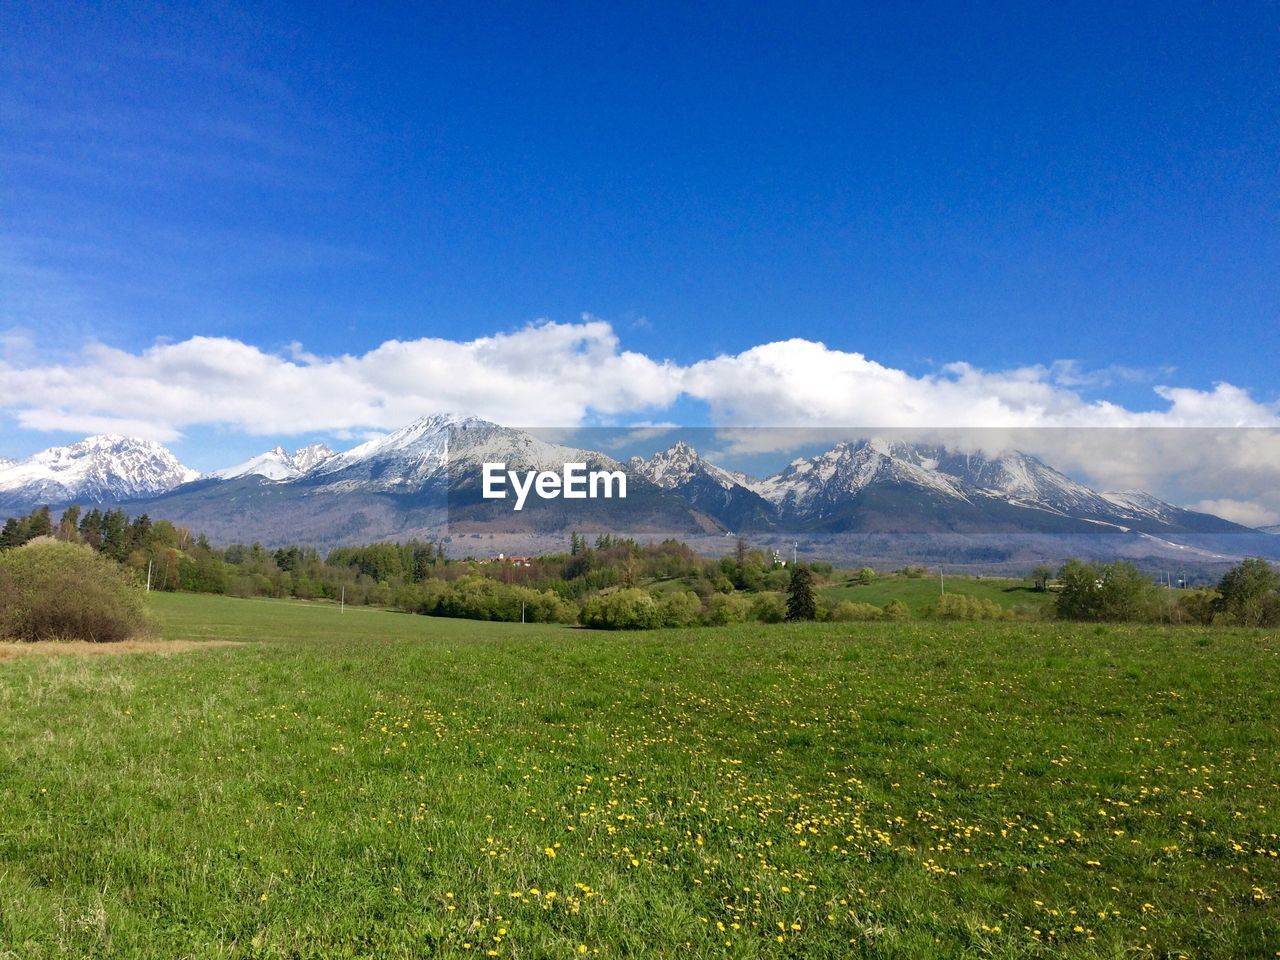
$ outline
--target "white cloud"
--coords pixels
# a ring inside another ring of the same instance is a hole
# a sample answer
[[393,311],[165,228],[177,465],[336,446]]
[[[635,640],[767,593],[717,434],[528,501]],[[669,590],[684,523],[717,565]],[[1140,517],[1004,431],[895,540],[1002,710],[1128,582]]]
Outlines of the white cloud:
[[956,428],[962,427],[1233,426],[1280,426],[1280,408],[1254,401],[1245,390],[1223,383],[1209,391],[1157,386],[1156,394],[1168,403],[1161,412],[1132,412],[1106,400],[1086,401],[1078,393],[1056,382],[1052,368],[1038,366],[988,372],[963,361],[946,365],[940,373],[916,377],[854,353],[833,350],[813,341],[795,339],[758,346],[744,352],[697,363],[682,372],[683,391],[710,404],[718,422],[744,426],[864,425],[878,427]]
[[[420,415],[453,409],[515,426],[573,427],[592,422],[631,427],[652,425],[680,399],[705,402],[713,423],[723,427],[982,429],[977,442],[986,447],[1016,439],[1056,465],[1108,487],[1143,487],[1188,498],[1253,504],[1263,511],[1280,509],[1280,433],[1214,429],[1197,436],[1164,428],[1280,427],[1280,405],[1261,402],[1239,387],[1224,382],[1209,389],[1155,385],[1156,410],[1135,411],[1105,400],[1084,398],[1072,385],[1098,382],[1074,362],[991,371],[960,361],[920,376],[799,337],[683,365],[625,350],[610,323],[586,316],[579,323],[537,323],[513,332],[461,341],[438,338],[388,341],[361,355],[318,356],[295,342],[281,355],[229,338],[197,337],[133,352],[92,343],[69,362],[41,364],[21,348],[0,357],[0,407],[27,429],[126,433],[169,441],[193,427],[216,427],[272,438],[319,433],[357,438],[396,428]],[[803,431],[738,431],[723,435],[728,449],[785,449],[806,441]],[[1067,428],[1162,428],[1139,431],[1060,430]],[[12,345],[25,346],[20,331]]]
[[573,324],[544,324],[464,342],[435,339],[386,342],[363,355],[315,356],[293,345],[287,358],[232,339],[199,337],[175,343],[159,343],[137,354],[91,343],[72,364],[29,366],[0,363],[0,404],[29,429],[101,429],[104,424],[135,424],[134,432],[171,438],[192,425],[224,425],[250,434],[271,436],[323,431],[395,428],[424,413],[458,410],[521,426],[578,424],[592,411],[611,414],[668,406],[676,397],[676,369],[670,365],[622,349],[611,327],[600,320]]
[[1265,527],[1280,523],[1280,511],[1274,510],[1256,502],[1238,500],[1226,498],[1203,500],[1191,505],[1192,509],[1216,515],[1250,527]]

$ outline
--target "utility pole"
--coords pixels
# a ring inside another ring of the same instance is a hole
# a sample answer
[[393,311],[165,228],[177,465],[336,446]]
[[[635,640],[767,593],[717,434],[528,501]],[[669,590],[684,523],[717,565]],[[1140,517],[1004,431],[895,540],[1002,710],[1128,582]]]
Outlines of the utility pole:
[[149,593],[151,589],[152,573],[152,565],[153,561],[149,559],[148,563],[146,587],[146,592]]
[[340,614],[345,613],[345,584],[343,584],[341,589],[340,602]]
[[939,566],[940,585],[941,595],[945,595],[945,584],[944,569],[942,565]]
[[798,566],[798,541],[793,544],[793,567]]
[[521,617],[521,623],[523,624],[526,622],[525,615],[526,602],[522,600]]

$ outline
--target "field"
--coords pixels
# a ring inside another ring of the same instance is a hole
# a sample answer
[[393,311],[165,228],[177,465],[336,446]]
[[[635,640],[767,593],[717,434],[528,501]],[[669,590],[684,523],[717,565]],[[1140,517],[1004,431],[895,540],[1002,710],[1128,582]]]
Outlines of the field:
[[156,595],[160,638],[197,643],[104,656],[13,656],[0,663],[0,957],[716,957],[1274,957],[1280,949],[1280,642],[1274,633],[1016,624],[842,624],[731,627],[629,634],[456,621],[289,602]]
[[[916,616],[924,615],[937,603],[941,589],[937,572],[920,577],[910,577],[900,574],[880,575],[870,584],[842,583],[825,587],[821,592],[836,599],[867,603],[881,606],[894,599],[902,600]],[[1034,591],[1029,581],[1000,578],[963,576],[949,576],[944,579],[947,593],[958,594],[990,600],[1005,608],[1021,607],[1028,611],[1040,609],[1052,603],[1051,595]]]

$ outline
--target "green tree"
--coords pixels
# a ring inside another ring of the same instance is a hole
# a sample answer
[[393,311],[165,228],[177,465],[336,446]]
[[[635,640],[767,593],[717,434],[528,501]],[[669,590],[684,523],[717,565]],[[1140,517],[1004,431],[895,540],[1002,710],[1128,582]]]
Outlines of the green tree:
[[67,541],[76,541],[79,537],[78,526],[82,508],[78,505],[72,505],[65,510],[60,519],[59,525],[58,538]]
[[659,603],[646,591],[636,588],[626,588],[589,597],[583,604],[580,617],[583,624],[589,627],[600,629],[651,629],[662,625],[663,611]]
[[1041,563],[1034,568],[1031,575],[1034,585],[1035,592],[1047,592],[1049,583],[1053,576],[1053,569],[1047,564]]
[[1276,607],[1275,593],[1280,586],[1280,575],[1263,557],[1247,558],[1224,574],[1218,586],[1219,599],[1214,608],[1228,623],[1244,626],[1269,626]]
[[0,533],[0,550],[15,548],[26,542],[25,532],[21,523],[18,519],[11,517],[6,520]]
[[1159,619],[1161,608],[1158,588],[1135,566],[1125,560],[1109,564],[1087,563],[1072,558],[1063,566],[1058,575],[1061,586],[1055,605],[1058,617],[1069,620],[1118,622],[1149,621]]
[[51,536],[54,531],[48,506],[44,506],[32,511],[29,522],[29,539]]
[[793,568],[788,588],[787,621],[810,621],[817,618],[817,605],[814,589],[814,579],[812,573],[807,566],[799,565]]

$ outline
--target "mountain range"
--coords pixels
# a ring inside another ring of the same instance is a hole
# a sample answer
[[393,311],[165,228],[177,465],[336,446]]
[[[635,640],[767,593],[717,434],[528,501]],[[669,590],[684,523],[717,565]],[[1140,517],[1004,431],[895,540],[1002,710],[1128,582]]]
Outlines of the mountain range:
[[[1157,551],[1195,550],[1194,541],[1259,533],[1221,518],[1175,506],[1140,491],[1096,492],[1031,455],[1011,450],[995,455],[957,451],[942,446],[871,439],[838,444],[815,456],[798,458],[770,477],[756,478],[713,464],[685,442],[625,464],[603,453],[570,447],[473,417],[441,415],[422,418],[394,432],[339,453],[319,444],[288,452],[279,446],[240,464],[201,477],[158,443],[120,436],[98,436],[0,465],[0,509],[15,513],[39,504],[118,503],[204,531],[217,541],[308,542],[323,546],[409,536],[561,536],[569,529],[713,537],[731,533],[836,538],[847,535],[1094,536],[1107,532],[1144,538]],[[504,461],[511,469],[560,470],[566,462],[585,462],[590,469],[622,470],[630,478],[627,500],[534,501],[518,515],[505,503],[480,498],[481,464]]]

